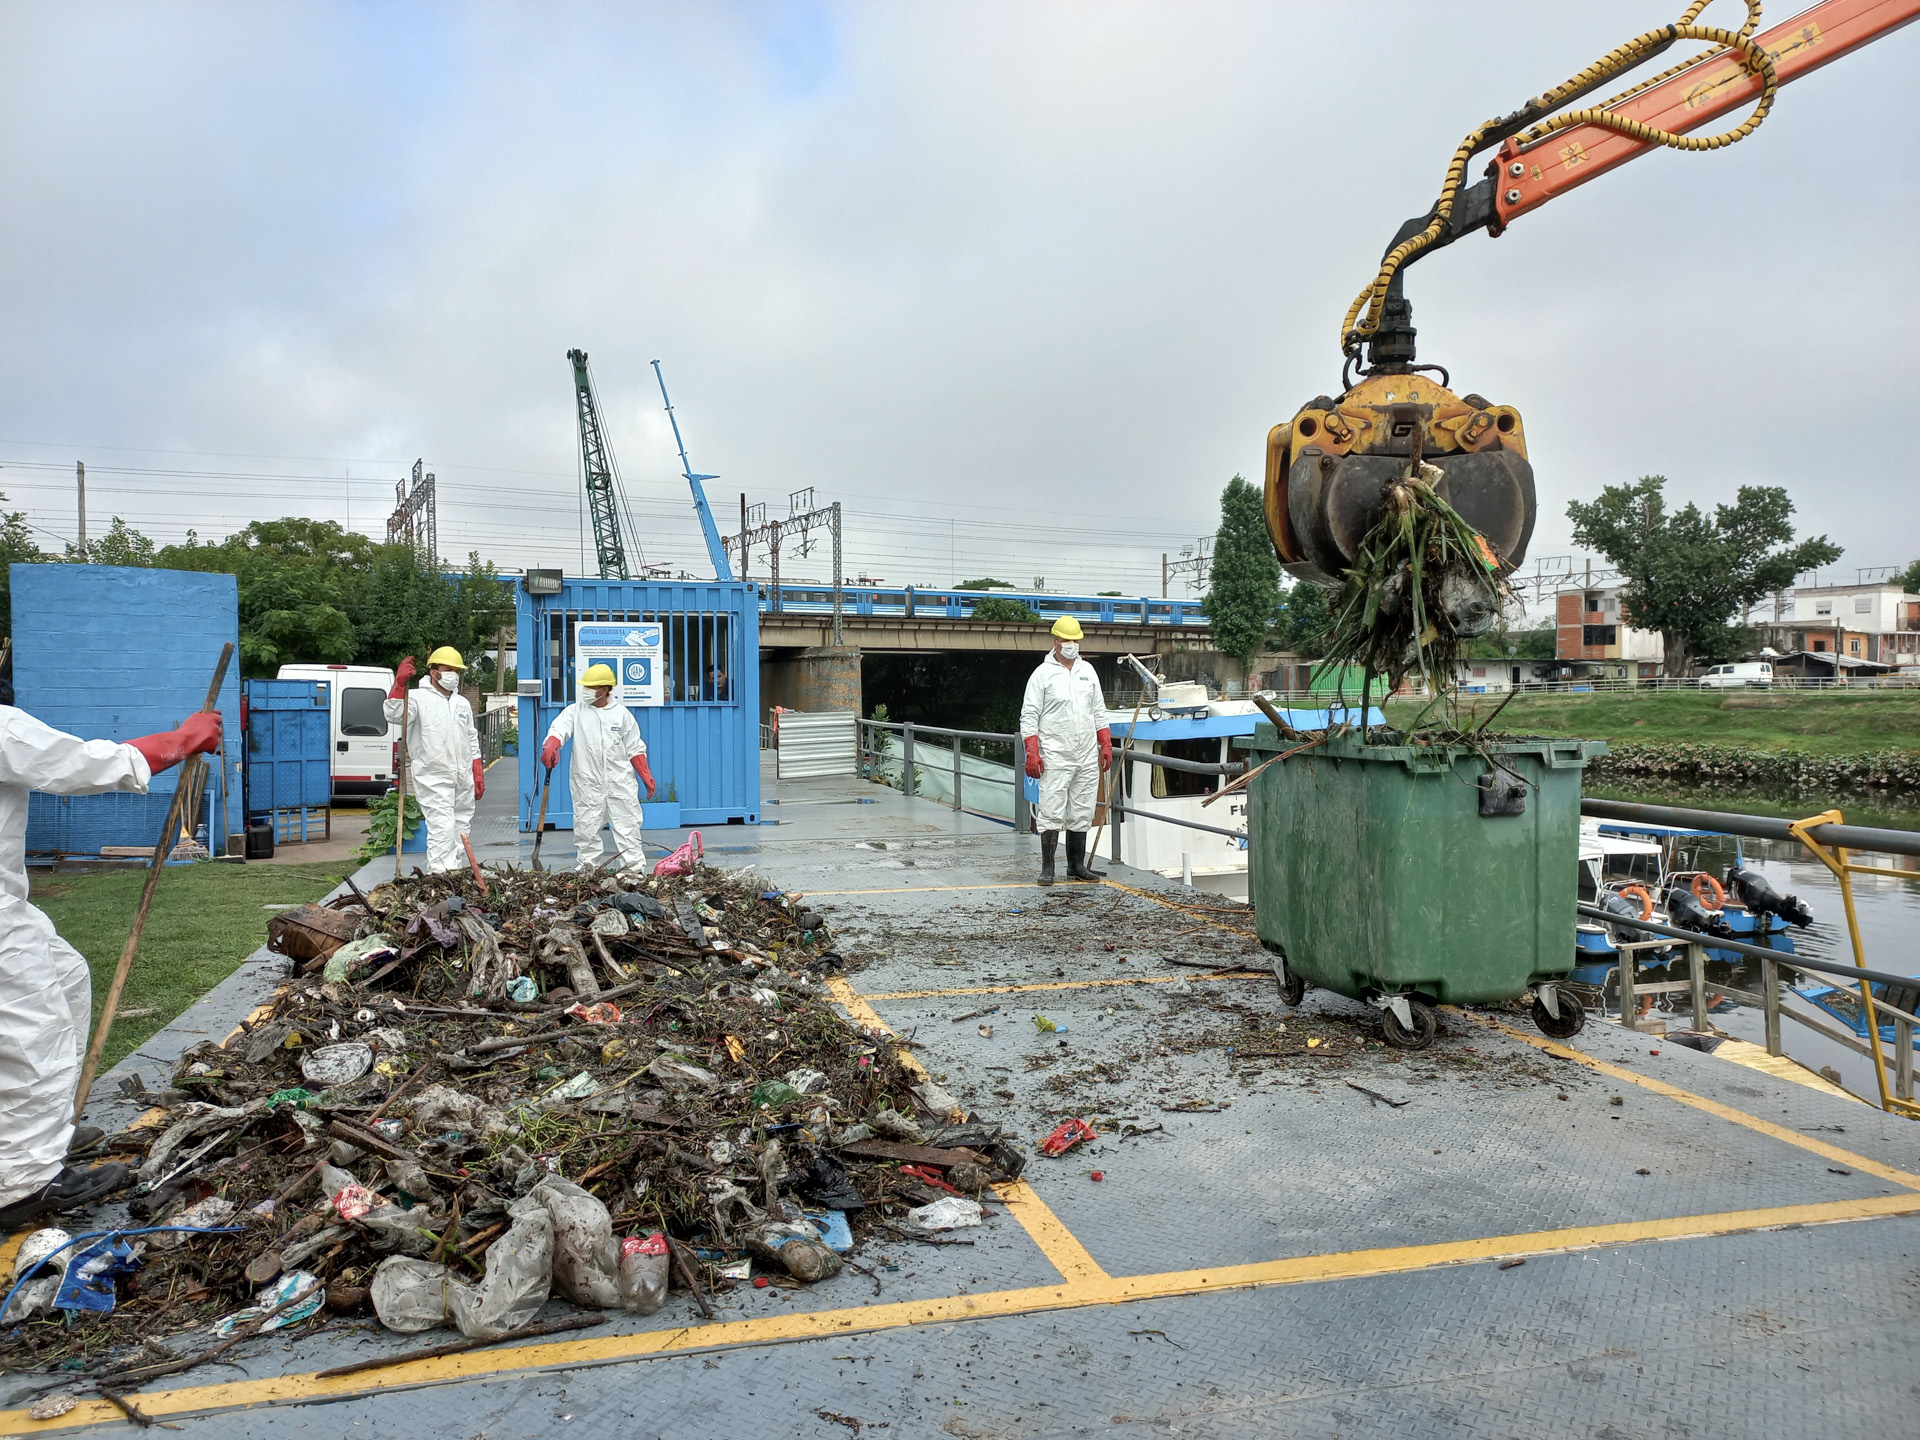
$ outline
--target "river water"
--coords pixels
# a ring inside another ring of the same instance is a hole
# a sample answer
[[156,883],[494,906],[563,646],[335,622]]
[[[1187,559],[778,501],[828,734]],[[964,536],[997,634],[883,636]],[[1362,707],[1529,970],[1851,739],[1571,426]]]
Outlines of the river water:
[[[1699,855],[1683,865],[1721,873],[1737,852],[1744,862],[1760,870],[1781,894],[1795,894],[1814,911],[1812,927],[1791,931],[1796,951],[1811,958],[1853,963],[1839,883],[1804,847],[1788,842],[1711,837],[1699,842]],[[1920,857],[1881,855],[1856,850],[1849,857],[1857,863],[1906,872],[1912,879],[1854,874],[1852,885],[1866,962],[1871,968],[1920,976]],[[1838,808],[1848,823],[1920,831],[1920,806],[1871,796],[1809,799],[1759,791],[1641,791],[1595,786],[1589,795],[1645,803],[1800,818]],[[1866,1099],[1878,1097],[1872,1062],[1790,1020],[1783,1025],[1783,1044],[1788,1055],[1812,1068],[1834,1067],[1846,1088]],[[1761,1011],[1738,1005],[1715,1012],[1714,1023],[1736,1037],[1764,1045],[1764,1023]],[[1675,995],[1670,1023],[1677,1029],[1690,1025],[1690,1001]],[[1838,1027],[1838,1021],[1798,999],[1789,999],[1787,1005]],[[1758,988],[1758,963],[1750,975],[1731,980]]]

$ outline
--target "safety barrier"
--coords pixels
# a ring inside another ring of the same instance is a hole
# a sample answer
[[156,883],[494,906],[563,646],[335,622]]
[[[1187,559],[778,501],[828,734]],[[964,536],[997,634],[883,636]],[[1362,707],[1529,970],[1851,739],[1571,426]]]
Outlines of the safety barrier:
[[[1624,958],[1619,968],[1622,1023],[1631,1024],[1638,994],[1685,989],[1692,993],[1695,1029],[1707,1029],[1705,966],[1707,948],[1733,951],[1761,961],[1762,989],[1758,995],[1715,983],[1713,989],[1741,1002],[1760,1005],[1765,1013],[1768,1054],[1784,1056],[1779,1017],[1784,1015],[1872,1061],[1882,1109],[1920,1120],[1920,1106],[1913,1097],[1915,1027],[1920,1017],[1872,995],[1871,982],[1905,988],[1916,984],[1915,977],[1868,968],[1853,895],[1852,876],[1858,873],[1920,882],[1920,872],[1856,863],[1848,853],[1854,849],[1920,857],[1920,832],[1847,825],[1837,809],[1801,820],[1593,799],[1582,801],[1582,815],[1604,820],[1667,826],[1754,838],[1797,841],[1833,874],[1839,886],[1854,963],[1852,967],[1773,951],[1767,947],[1700,934],[1649,921],[1623,922],[1590,905],[1577,906],[1581,915],[1684,941],[1688,947],[1688,981],[1653,986],[1638,984],[1636,954],[1660,942],[1637,942],[1619,947]],[[1857,982],[1866,1040],[1781,1005],[1778,971],[1781,965],[1833,977],[1836,983]],[[1881,1015],[1893,1022],[1895,1055],[1885,1056],[1880,1035]]]

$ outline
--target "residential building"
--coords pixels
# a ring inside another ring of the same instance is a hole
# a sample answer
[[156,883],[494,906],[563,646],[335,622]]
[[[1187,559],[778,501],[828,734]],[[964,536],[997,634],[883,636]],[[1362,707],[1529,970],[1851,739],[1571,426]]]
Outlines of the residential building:
[[1795,587],[1791,599],[1792,613],[1762,625],[1769,646],[1780,654],[1836,655],[1844,659],[1894,667],[1920,666],[1920,595],[1905,592],[1896,581],[1861,584]]
[[1660,674],[1664,659],[1664,639],[1660,632],[1627,626],[1622,615],[1622,586],[1613,585],[1574,588],[1561,591],[1556,597],[1556,658],[1574,677],[1644,679]]

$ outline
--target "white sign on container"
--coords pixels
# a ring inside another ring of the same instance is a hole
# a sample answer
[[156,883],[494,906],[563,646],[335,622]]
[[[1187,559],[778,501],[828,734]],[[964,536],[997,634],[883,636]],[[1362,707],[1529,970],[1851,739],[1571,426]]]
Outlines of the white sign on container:
[[576,629],[576,684],[592,664],[606,663],[617,677],[612,696],[614,703],[632,706],[662,706],[665,702],[665,686],[662,627],[659,623],[582,623]]

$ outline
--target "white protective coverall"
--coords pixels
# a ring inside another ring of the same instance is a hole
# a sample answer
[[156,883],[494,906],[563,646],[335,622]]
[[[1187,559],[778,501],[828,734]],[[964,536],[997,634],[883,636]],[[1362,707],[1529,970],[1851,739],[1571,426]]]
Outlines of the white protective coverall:
[[615,848],[629,866],[643,862],[641,836],[643,816],[633,759],[648,752],[630,708],[611,700],[605,707],[595,707],[590,699],[581,699],[566,707],[552,722],[546,738],[574,741],[569,773],[573,803],[573,831],[580,864],[600,859],[599,832],[611,821]]
[[383,708],[390,726],[399,724],[406,709],[409,790],[417,798],[428,833],[427,868],[430,872],[452,871],[467,865],[462,839],[468,834],[475,808],[472,765],[481,755],[472,707],[464,696],[442,692],[428,676],[422,676],[416,690],[403,701],[389,698]]
[[1041,830],[1089,831],[1092,824],[1100,775],[1097,733],[1107,722],[1103,694],[1091,665],[1082,657],[1070,669],[1050,650],[1026,684],[1020,720],[1020,736],[1038,735],[1043,769],[1038,782],[1039,796],[1037,826]]
[[29,791],[74,795],[120,790],[145,793],[152,778],[147,760],[131,745],[83,739],[58,731],[18,709],[0,705],[0,1205],[29,1196],[60,1173],[71,1138],[75,1091],[92,1014],[90,977],[85,959],[59,936],[45,915],[29,903],[24,861]]

